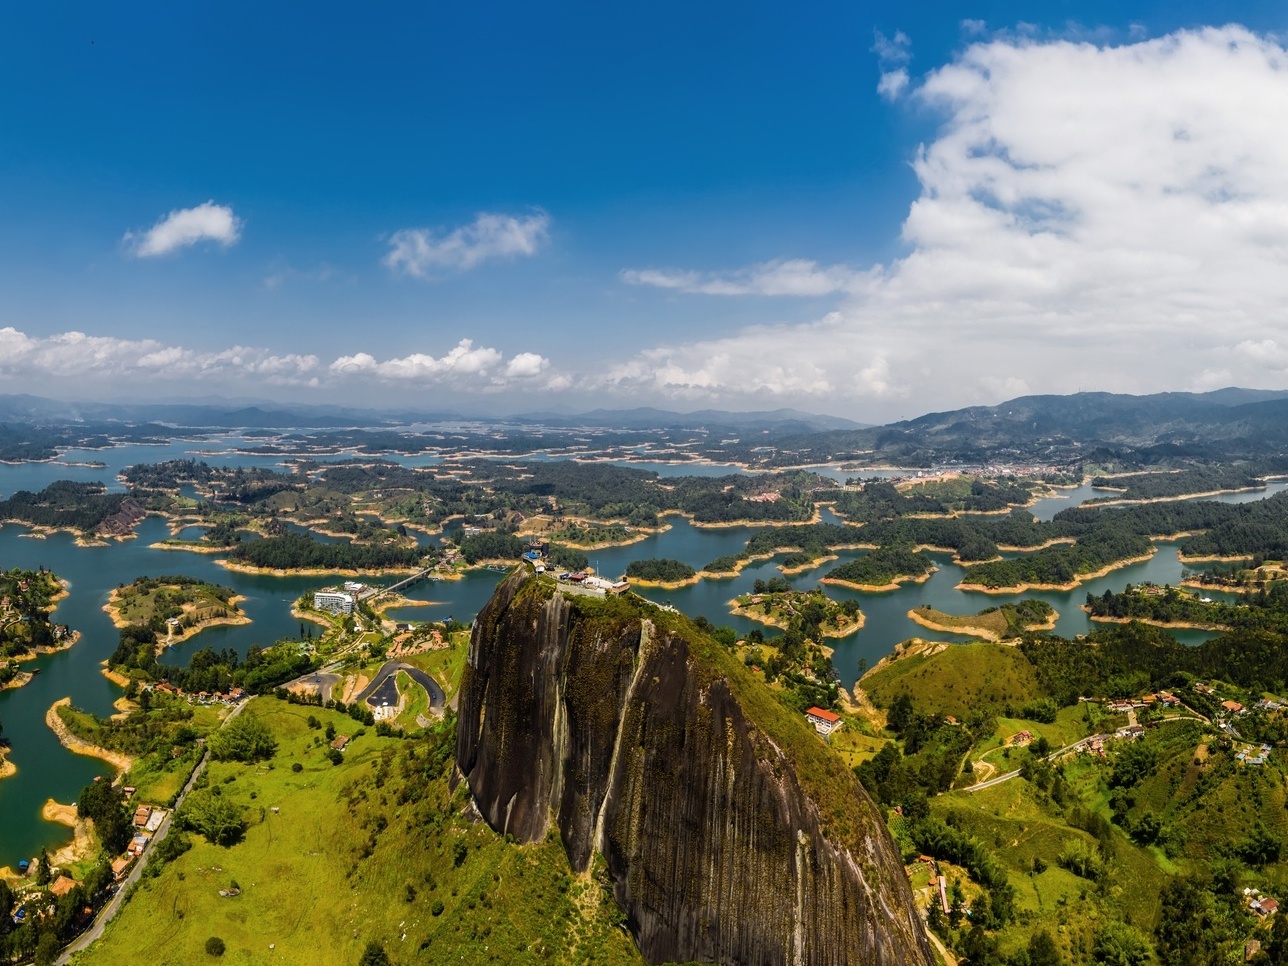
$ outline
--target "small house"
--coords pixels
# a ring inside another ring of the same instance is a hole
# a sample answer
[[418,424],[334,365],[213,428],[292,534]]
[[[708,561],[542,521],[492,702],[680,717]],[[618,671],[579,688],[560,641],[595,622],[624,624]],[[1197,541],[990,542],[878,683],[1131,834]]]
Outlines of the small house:
[[337,735],[330,745],[331,748],[337,751],[343,751],[347,745],[350,739],[348,735]]
[[50,884],[49,889],[52,894],[58,897],[66,896],[77,884],[74,880],[64,875],[60,875]]
[[825,737],[829,735],[840,727],[842,723],[840,716],[833,712],[816,707],[811,707],[806,711],[805,716],[819,734]]

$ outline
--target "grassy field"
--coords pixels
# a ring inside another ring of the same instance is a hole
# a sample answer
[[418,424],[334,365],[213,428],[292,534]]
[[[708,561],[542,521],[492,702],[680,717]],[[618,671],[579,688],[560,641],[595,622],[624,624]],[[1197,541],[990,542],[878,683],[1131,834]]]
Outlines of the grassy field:
[[426,714],[428,707],[428,695],[424,688],[413,680],[405,671],[398,671],[396,677],[396,685],[400,694],[404,696],[405,702],[404,708],[399,718],[400,725],[410,730],[418,727],[416,723],[417,716]]
[[[484,825],[463,819],[464,792],[450,790],[446,775],[452,741],[448,731],[418,741],[381,738],[335,712],[258,697],[244,713],[269,724],[280,745],[273,760],[255,765],[215,761],[208,770],[208,787],[242,806],[250,823],[242,843],[217,848],[190,832],[193,848],[144,881],[101,941],[75,961],[80,966],[187,964],[206,961],[205,942],[214,935],[228,946],[224,961],[238,964],[309,963],[318,966],[354,966],[370,939],[382,943],[395,963],[641,963],[629,937],[613,924],[616,908],[593,876],[573,878],[557,840],[523,848],[507,844]],[[308,727],[309,714],[353,737],[338,767],[326,760],[323,731]],[[232,899],[218,895],[235,884],[243,891]]]
[[901,694],[907,693],[916,707],[964,718],[969,711],[985,706],[997,707],[1008,704],[1018,704],[1045,695],[1032,666],[1016,648],[993,644],[980,643],[950,646],[929,658],[919,655],[895,661],[866,673],[860,685],[876,704],[885,707]]
[[146,578],[140,579],[113,592],[111,605],[113,616],[124,623],[148,625],[155,618],[179,617],[197,623],[230,614],[236,615],[238,609],[229,602],[233,592],[226,588],[204,582],[172,583]]

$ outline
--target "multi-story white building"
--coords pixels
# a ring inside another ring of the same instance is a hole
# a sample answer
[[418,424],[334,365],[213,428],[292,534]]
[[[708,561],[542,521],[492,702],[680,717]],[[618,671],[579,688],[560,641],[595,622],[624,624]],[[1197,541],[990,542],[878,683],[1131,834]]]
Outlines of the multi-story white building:
[[314,607],[319,610],[324,610],[334,613],[350,614],[353,610],[354,604],[354,596],[348,593],[332,590],[324,590],[315,592],[313,600]]

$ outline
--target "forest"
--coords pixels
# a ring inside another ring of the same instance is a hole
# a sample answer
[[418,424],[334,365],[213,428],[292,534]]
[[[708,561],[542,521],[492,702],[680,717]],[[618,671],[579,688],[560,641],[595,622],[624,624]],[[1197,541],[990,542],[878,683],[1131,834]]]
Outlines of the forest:
[[358,570],[403,569],[419,566],[426,553],[424,548],[385,544],[359,544],[340,541],[325,544],[303,533],[287,533],[283,535],[239,542],[228,551],[230,559],[240,564],[265,569],[302,570]]
[[696,572],[693,567],[678,560],[661,558],[630,561],[626,569],[626,576],[630,579],[663,583],[686,581],[694,576]]
[[90,534],[106,520],[120,512],[124,503],[130,496],[126,493],[109,493],[104,485],[97,483],[81,483],[63,480],[54,482],[38,493],[25,490],[16,491],[7,499],[0,502],[0,519],[13,520],[33,526],[69,529]]
[[903,579],[917,579],[935,570],[933,561],[926,552],[916,551],[908,543],[890,546],[882,546],[831,570],[823,577],[824,581],[840,581],[844,583],[875,587],[882,587]]

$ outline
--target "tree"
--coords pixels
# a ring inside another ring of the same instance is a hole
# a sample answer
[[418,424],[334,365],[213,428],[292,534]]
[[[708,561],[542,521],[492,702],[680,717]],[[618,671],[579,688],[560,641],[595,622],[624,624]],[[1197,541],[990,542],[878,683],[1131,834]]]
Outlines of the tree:
[[269,759],[275,754],[277,743],[267,725],[260,719],[241,716],[230,724],[211,735],[207,740],[207,745],[213,758],[217,760],[233,760],[245,762]]
[[391,966],[391,962],[382,945],[373,939],[368,942],[357,966]]
[[213,844],[225,846],[235,844],[244,834],[247,824],[241,807],[226,797],[207,792],[190,796],[182,811],[182,816],[187,826],[197,831]]
[[1029,966],[1061,966],[1062,960],[1052,935],[1043,927],[1031,936],[1028,945]]
[[205,950],[208,955],[216,957],[220,957],[225,953],[226,947],[224,942],[220,937],[212,936],[207,939],[205,945]]
[[1146,940],[1132,927],[1117,921],[1109,921],[1097,932],[1092,952],[1095,962],[1104,966],[1145,966],[1152,961]]

